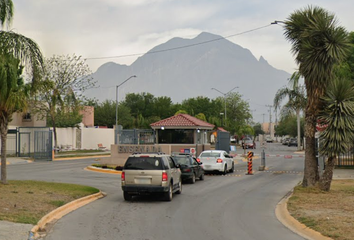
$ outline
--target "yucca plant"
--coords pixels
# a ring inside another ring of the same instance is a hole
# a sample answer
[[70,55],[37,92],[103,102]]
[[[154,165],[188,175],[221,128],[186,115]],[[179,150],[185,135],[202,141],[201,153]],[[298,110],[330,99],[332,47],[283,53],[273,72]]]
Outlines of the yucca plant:
[[320,146],[319,150],[322,155],[327,156],[324,172],[320,179],[319,184],[320,190],[329,191],[332,179],[334,166],[336,157],[340,154],[347,152],[352,145],[354,138],[354,86],[352,81],[348,80],[338,80],[338,79],[331,82],[323,98],[321,98],[323,109],[320,113],[319,117],[319,121],[325,124],[326,128],[320,133]]

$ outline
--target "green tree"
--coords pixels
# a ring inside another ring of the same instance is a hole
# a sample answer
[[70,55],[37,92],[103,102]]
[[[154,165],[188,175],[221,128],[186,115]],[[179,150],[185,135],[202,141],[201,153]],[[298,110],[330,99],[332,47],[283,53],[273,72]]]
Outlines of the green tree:
[[285,22],[285,37],[292,43],[292,51],[299,66],[299,73],[304,77],[308,101],[305,112],[305,140],[306,138],[304,176],[302,184],[304,187],[313,186],[318,182],[319,178],[318,167],[315,149],[315,141],[316,123],[319,112],[321,108],[320,98],[322,97],[327,86],[334,74],[334,66],[345,59],[347,53],[350,45],[347,38],[347,34],[344,28],[337,26],[337,22],[334,15],[329,13],[323,8],[309,6],[291,14]]
[[[64,118],[58,118],[58,114],[63,115],[67,114],[72,115],[78,115],[83,98],[82,94],[86,89],[94,87],[95,84],[91,75],[91,71],[85,61],[81,59],[81,57],[74,55],[70,56],[66,55],[58,56],[54,56],[46,60],[42,74],[43,82],[38,85],[37,92],[34,98],[34,107],[33,111],[43,118],[49,118],[52,128],[53,126],[54,140],[54,144],[56,149],[58,148],[57,143],[57,136],[56,131],[57,125],[62,125],[57,122]],[[78,124],[76,122],[72,127]]]
[[352,81],[348,80],[334,80],[327,90],[325,95],[322,99],[323,103],[326,107],[320,112],[319,120],[328,126],[320,133],[320,146],[319,150],[321,154],[328,157],[325,166],[324,172],[320,179],[319,186],[321,190],[329,191],[331,184],[333,175],[333,171],[336,157],[340,154],[348,152],[353,143],[354,137],[354,86]]
[[[2,62],[0,67],[1,71],[0,78],[1,93],[0,100],[0,118],[1,140],[1,180],[3,184],[7,184],[6,153],[6,145],[8,125],[9,121],[11,118],[13,110],[17,107],[26,105],[26,97],[18,91],[19,84],[17,83],[18,75],[19,63],[23,64],[26,68],[28,73],[32,76],[32,87],[35,87],[37,82],[39,79],[37,73],[41,67],[43,62],[43,58],[40,50],[37,44],[31,39],[17,33],[3,30],[5,26],[9,27],[13,16],[14,8],[12,0],[0,0],[0,61]],[[17,58],[19,62],[15,62]]]
[[275,96],[274,101],[274,108],[276,108],[280,107],[281,102],[285,99],[283,98],[288,98],[288,101],[284,108],[284,112],[295,111],[297,119],[297,140],[298,150],[300,150],[301,146],[301,135],[300,131],[301,131],[300,121],[301,115],[300,117],[300,112],[305,109],[307,101],[306,96],[305,88],[303,86],[299,85],[299,80],[300,76],[298,72],[293,73],[293,74],[289,80],[289,87],[285,87],[278,90]]
[[203,120],[201,121],[206,121],[206,118],[204,114],[202,113],[198,113],[195,117],[198,119]]
[[254,138],[256,138],[256,136],[264,134],[264,131],[262,129],[261,124],[257,123],[259,124],[255,124],[253,127],[254,134]]

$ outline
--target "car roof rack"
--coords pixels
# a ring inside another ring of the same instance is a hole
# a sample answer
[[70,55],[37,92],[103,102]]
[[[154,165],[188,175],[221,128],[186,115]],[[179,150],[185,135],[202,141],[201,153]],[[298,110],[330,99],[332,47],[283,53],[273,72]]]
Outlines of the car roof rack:
[[132,154],[132,155],[145,154],[151,154],[162,155],[166,155],[166,153],[162,152],[135,152],[133,153]]

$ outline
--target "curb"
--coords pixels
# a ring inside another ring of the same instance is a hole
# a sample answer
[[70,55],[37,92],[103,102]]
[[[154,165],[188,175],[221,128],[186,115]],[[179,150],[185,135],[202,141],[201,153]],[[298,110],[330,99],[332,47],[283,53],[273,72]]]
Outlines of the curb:
[[73,157],[63,157],[59,158],[61,157],[56,158],[56,157],[52,160],[54,161],[70,160],[80,159],[95,158],[102,158],[111,157],[111,155],[85,155],[87,156]]
[[289,199],[292,195],[292,191],[285,195],[284,197],[277,205],[275,211],[276,216],[279,221],[286,227],[295,233],[304,238],[308,240],[333,240],[333,239],[322,235],[322,234],[310,228],[296,220],[295,218],[291,216],[289,212],[288,213],[287,204]]
[[90,171],[100,172],[103,173],[116,174],[120,174],[123,172],[121,171],[110,169],[106,169],[98,168],[91,166],[89,166],[85,168],[85,170]]
[[100,192],[75,200],[64,205],[54,210],[46,215],[33,227],[29,233],[29,235],[28,240],[33,240],[40,236],[43,236],[38,232],[44,232],[44,233],[49,229],[46,229],[46,227],[49,223],[53,223],[61,218],[67,214],[81,207],[98,199],[102,198],[106,196],[106,194],[100,191]]

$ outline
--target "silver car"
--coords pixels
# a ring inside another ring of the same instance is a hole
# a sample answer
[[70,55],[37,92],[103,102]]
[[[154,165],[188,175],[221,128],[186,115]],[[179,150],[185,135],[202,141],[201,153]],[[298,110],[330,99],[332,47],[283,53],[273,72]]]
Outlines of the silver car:
[[203,162],[204,171],[217,171],[222,173],[225,174],[228,172],[234,172],[234,162],[233,157],[229,155],[226,151],[220,150],[207,150],[202,152],[199,156],[197,161]]
[[164,199],[167,201],[171,201],[174,192],[180,194],[182,191],[182,183],[180,167],[172,158],[170,155],[159,153],[140,153],[138,154],[132,154],[127,160],[123,168],[121,178],[121,185],[124,195],[124,199],[127,201],[131,200],[133,195],[151,194],[158,193],[163,194]]

